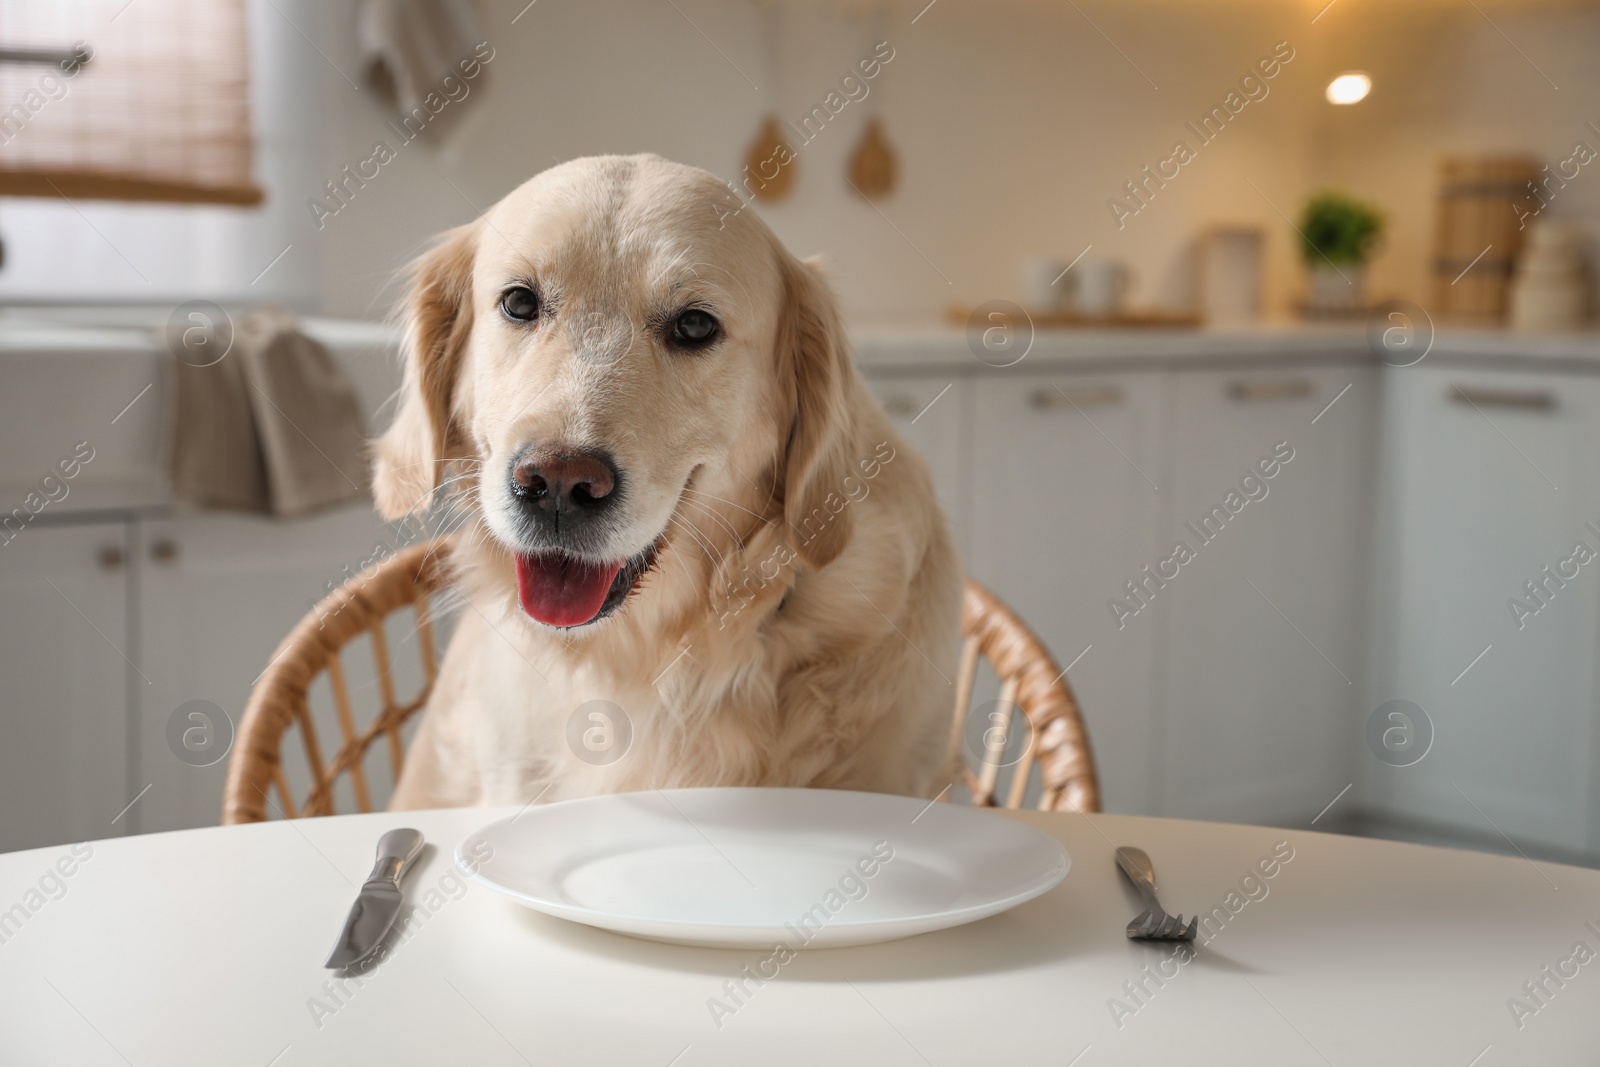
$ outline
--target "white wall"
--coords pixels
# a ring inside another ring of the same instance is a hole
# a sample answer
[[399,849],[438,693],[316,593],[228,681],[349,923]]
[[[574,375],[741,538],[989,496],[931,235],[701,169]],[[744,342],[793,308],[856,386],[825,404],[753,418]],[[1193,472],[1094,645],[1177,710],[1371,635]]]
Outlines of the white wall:
[[[427,234],[460,221],[557,159],[598,152],[653,151],[733,177],[766,109],[797,120],[880,38],[897,50],[863,103],[853,103],[801,153],[797,186],[788,201],[758,209],[792,249],[827,256],[853,319],[937,319],[949,305],[1019,297],[1019,265],[1030,257],[1089,254],[1130,261],[1140,277],[1137,302],[1180,307],[1193,300],[1191,257],[1196,236],[1217,222],[1255,222],[1269,231],[1266,305],[1283,314],[1303,288],[1297,241],[1287,222],[1313,190],[1334,183],[1380,203],[1393,227],[1372,274],[1374,293],[1427,299],[1436,162],[1447,151],[1526,151],[1546,159],[1564,158],[1580,136],[1600,146],[1586,119],[1600,120],[1600,14],[1590,6],[1342,0],[1312,23],[1324,4],[1307,0],[1225,0],[1219,3],[1157,3],[989,4],[942,0],[911,24],[922,2],[898,5],[880,19],[851,17],[849,4],[790,4],[777,76],[769,69],[760,14],[747,0],[679,0],[678,7],[649,0],[597,5],[541,0],[511,25],[524,0],[494,3],[486,31],[498,54],[469,126],[443,155],[416,150],[324,233],[329,311],[365,315],[386,306],[378,287]],[[845,166],[871,107],[879,107],[902,166],[900,189],[875,212],[845,185]],[[1216,142],[1202,148],[1183,126],[1214,105],[1280,39],[1297,55]],[[329,170],[369,148],[382,114],[371,100],[337,85],[328,89]],[[1198,158],[1119,230],[1107,200],[1180,137],[1198,149]],[[1378,88],[1364,105],[1334,109],[1321,98],[1328,78],[1349,67],[1371,70]],[[1600,218],[1600,173],[1575,183],[1550,214],[1590,222]],[[329,54],[352,56],[350,18],[329,9]],[[728,56],[719,56],[684,15]],[[1562,88],[1553,91],[1529,59]]]
[[[924,0],[862,17],[863,3],[810,0],[785,5],[778,70],[772,70],[760,8],[750,0],[537,0],[490,0],[484,33],[497,52],[447,138],[415,141],[319,230],[306,203],[343,166],[368,157],[377,138],[395,142],[381,104],[359,84],[352,0],[253,0],[263,209],[80,205],[94,228],[68,206],[41,201],[0,200],[0,232],[10,253],[0,292],[161,299],[192,295],[280,300],[331,314],[374,318],[389,309],[393,273],[438,230],[465,221],[541,168],[581,154],[652,151],[734,178],[764,111],[797,121],[883,38],[896,50],[865,101],[852,104],[801,152],[796,189],[786,202],[757,209],[794,250],[827,257],[853,321],[938,320],[949,305],[1020,296],[1019,266],[1030,257],[1089,255],[1126,259],[1140,276],[1135,302],[1176,307],[1192,300],[1191,254],[1195,237],[1217,222],[1253,222],[1268,229],[1267,305],[1283,313],[1302,286],[1296,239],[1286,220],[1315,188],[1334,182],[1381,203],[1393,229],[1373,272],[1374,291],[1426,300],[1436,158],[1454,150],[1510,150],[1563,159],[1580,136],[1600,149],[1600,105],[1600,14],[1589,5],[1414,0],[1340,0],[1313,24],[1324,3],[1311,0],[1080,0],[1073,4],[940,0],[912,23]],[[1216,142],[1201,148],[1183,125],[1210,108],[1280,39],[1297,51],[1262,101],[1250,104]],[[845,185],[846,161],[875,107],[901,160],[901,187],[875,211]],[[1107,201],[1183,137],[1199,157],[1120,230]],[[1375,74],[1374,96],[1357,108],[1333,109],[1320,96],[1328,76],[1352,66]],[[1550,214],[1600,221],[1600,169],[1575,181]],[[95,229],[138,261],[153,283],[141,284]],[[254,287],[250,279],[286,244],[292,251]]]
[[[1186,302],[1185,254],[1197,229],[1216,219],[1277,219],[1242,175],[1287,209],[1301,193],[1310,141],[1303,116],[1316,92],[1299,58],[1272,84],[1272,91],[1119,233],[1106,203],[1141,166],[1167,155],[1185,120],[1212,105],[1280,38],[1305,36],[1301,12],[1281,2],[1229,4],[1226,16],[1090,2],[1079,5],[1130,57],[1123,57],[1075,10],[941,1],[911,24],[921,5],[896,7],[882,22],[851,18],[829,4],[786,8],[780,72],[769,71],[758,8],[744,0],[679,0],[678,7],[650,0],[602,6],[542,0],[511,25],[522,3],[495,3],[487,32],[497,52],[470,125],[443,155],[413,147],[323,230],[329,311],[371,314],[378,285],[430,233],[464,220],[545,166],[577,155],[649,150],[733,177],[766,109],[798,121],[882,38],[896,50],[864,102],[851,104],[801,151],[797,186],[787,201],[758,209],[793,250],[826,255],[853,318],[938,318],[949,304],[1017,296],[1020,262],[1037,255],[1073,256],[1092,241],[1095,255],[1128,259],[1142,276],[1138,299],[1168,304]],[[876,211],[857,197],[844,180],[847,162],[872,107],[878,107],[901,164],[901,188]],[[385,116],[374,100],[335,83],[326,90],[329,170],[368,154]],[[342,66],[353,63],[353,30],[348,16],[329,9],[327,50]],[[1288,255],[1286,238],[1272,252]]]

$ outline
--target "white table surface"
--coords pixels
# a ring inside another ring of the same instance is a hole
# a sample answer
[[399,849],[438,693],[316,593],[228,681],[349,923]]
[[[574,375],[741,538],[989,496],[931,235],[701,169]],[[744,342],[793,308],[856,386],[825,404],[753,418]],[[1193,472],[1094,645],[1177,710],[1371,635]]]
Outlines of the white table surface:
[[[951,930],[872,947],[804,951],[716,1025],[708,1003],[762,953],[685,948],[640,941],[545,917],[475,885],[451,893],[451,849],[470,830],[512,808],[322,818],[97,841],[69,876],[30,896],[68,847],[0,855],[0,910],[21,902],[32,913],[0,943],[0,1064],[145,1065],[456,1064],[626,1064],[689,1067],[706,1064],[1048,1065],[1173,1064],[1498,1067],[1600,1063],[1600,961],[1565,963],[1579,942],[1600,953],[1600,871],[1312,832],[1118,816],[1018,815],[1061,841],[1073,857],[1070,873],[1055,890],[1009,913]],[[382,831],[404,824],[419,827],[432,845],[406,880],[408,899],[437,907],[382,965],[334,997],[322,966]],[[1171,949],[1127,941],[1121,929],[1138,909],[1112,864],[1113,843],[1141,845],[1152,855],[1166,905],[1189,914],[1233,901],[1238,909],[1189,963],[1165,962],[1171,977],[1137,1003],[1123,987],[1162,967]],[[1283,840],[1295,858],[1248,887],[1259,899],[1247,901],[1239,882]],[[1540,1006],[1522,987],[1542,979],[1550,994]],[[1538,1009],[1516,1021],[1507,1003],[1513,996]],[[1542,968],[1577,970],[1559,988]]]

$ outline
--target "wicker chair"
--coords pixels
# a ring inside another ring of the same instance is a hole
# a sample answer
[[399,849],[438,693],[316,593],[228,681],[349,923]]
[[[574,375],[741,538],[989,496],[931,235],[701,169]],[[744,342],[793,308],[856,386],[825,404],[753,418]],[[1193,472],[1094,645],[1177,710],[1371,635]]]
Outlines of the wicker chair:
[[[382,738],[390,757],[383,776],[398,782],[404,758],[403,726],[423,707],[436,677],[436,647],[428,595],[444,589],[449,543],[443,540],[409,547],[367,569],[330,594],[290,632],[254,688],[230,758],[223,802],[224,824],[265,821],[272,810],[288,818],[335,814],[337,786],[346,781],[356,810],[374,811],[366,759]],[[963,787],[974,804],[997,806],[1003,770],[1009,782],[1004,807],[1020,807],[1036,777],[1039,810],[1098,812],[1098,783],[1089,744],[1074,695],[1051,656],[1027,626],[988,590],[968,580],[963,606],[963,643],[950,745],[954,762],[967,729],[981,658],[994,670],[1000,689],[980,745],[967,746],[980,758],[976,774],[959,758]],[[398,699],[386,623],[407,607],[414,613],[422,682],[410,699]],[[340,651],[364,636],[370,640],[379,708],[360,727]],[[311,690],[325,672],[341,740],[326,761],[312,708]],[[284,738],[298,727],[304,758],[305,795],[297,805],[285,766]],[[1012,735],[1019,724],[1025,729],[1020,747]],[[1003,755],[1022,747],[1020,759]]]

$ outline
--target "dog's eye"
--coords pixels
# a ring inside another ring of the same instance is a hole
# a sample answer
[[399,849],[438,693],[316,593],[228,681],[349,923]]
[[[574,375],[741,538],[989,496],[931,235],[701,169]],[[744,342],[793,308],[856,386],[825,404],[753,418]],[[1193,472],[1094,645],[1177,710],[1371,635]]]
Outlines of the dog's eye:
[[679,315],[673,323],[672,338],[674,342],[686,347],[695,348],[705,347],[717,338],[720,326],[717,319],[704,310],[692,308]]
[[538,295],[532,289],[525,286],[518,286],[506,290],[502,295],[500,303],[501,310],[508,318],[522,322],[531,322],[538,317],[540,306]]

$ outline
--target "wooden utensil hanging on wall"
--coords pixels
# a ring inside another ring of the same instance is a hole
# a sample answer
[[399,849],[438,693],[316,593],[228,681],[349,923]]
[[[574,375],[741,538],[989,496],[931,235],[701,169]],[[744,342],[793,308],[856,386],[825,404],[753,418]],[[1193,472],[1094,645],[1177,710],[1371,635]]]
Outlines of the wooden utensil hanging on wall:
[[794,187],[796,163],[794,150],[784,137],[782,123],[776,111],[782,106],[782,77],[780,47],[782,36],[780,21],[782,14],[780,4],[774,0],[766,0],[760,13],[765,69],[763,81],[768,87],[767,92],[770,108],[755,138],[746,151],[743,186],[757,199],[771,204],[788,196]]
[[885,136],[879,119],[875,114],[868,121],[865,131],[850,160],[850,180],[856,191],[869,200],[881,199],[893,192],[897,179],[898,163],[895,155]]
[[768,202],[776,202],[787,196],[793,188],[796,165],[793,151],[782,135],[779,119],[775,114],[768,113],[759,132],[747,151],[745,162],[746,186],[755,198]]
[[[848,179],[855,191],[870,201],[882,199],[894,192],[898,177],[898,160],[887,139],[880,120],[882,84],[876,87],[869,109],[867,122],[861,138],[854,149],[849,162]],[[885,40],[885,26],[889,13],[889,3],[877,3],[865,16],[871,30],[868,42],[869,50],[873,47],[871,42]]]

